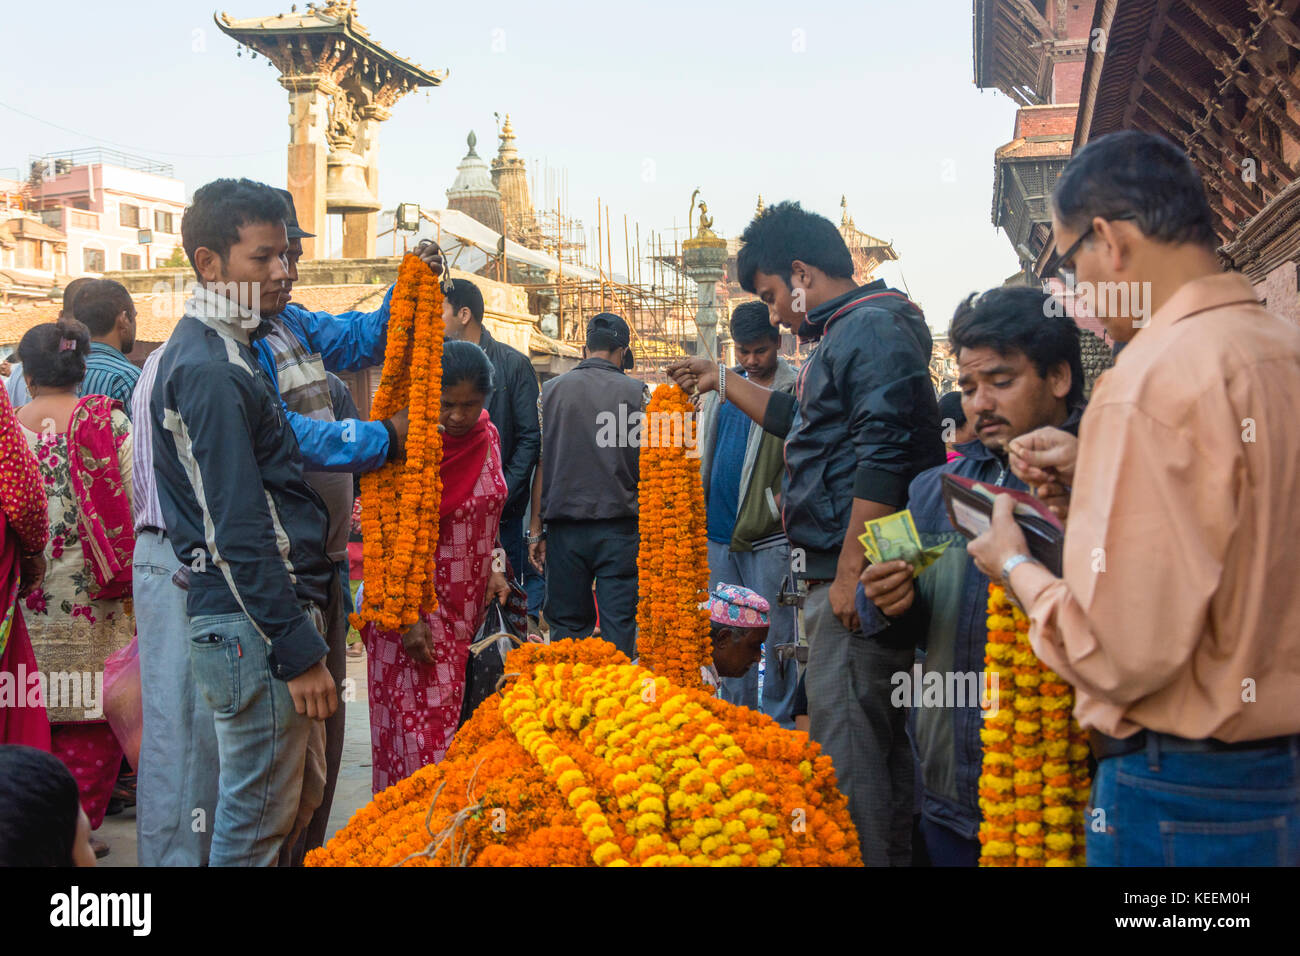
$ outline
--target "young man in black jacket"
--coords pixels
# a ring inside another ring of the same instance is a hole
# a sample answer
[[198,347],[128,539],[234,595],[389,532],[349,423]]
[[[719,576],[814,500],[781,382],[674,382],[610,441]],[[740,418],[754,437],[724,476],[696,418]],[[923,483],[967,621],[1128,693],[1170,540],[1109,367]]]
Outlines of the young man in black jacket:
[[863,639],[853,598],[866,559],[857,538],[866,523],[903,507],[912,477],[945,459],[935,395],[928,372],[932,341],[919,307],[880,280],[858,287],[849,250],[832,222],[787,201],[768,208],[744,231],[738,265],[741,287],[760,296],[778,322],[818,347],[800,371],[794,396],[761,388],[704,359],[685,359],[667,370],[683,387],[713,390],[785,441],[786,472],[782,488],[782,518],[791,547],[791,567],[809,583],[804,615],[811,652],[805,674],[811,735],[833,759],[840,789],[846,794],[867,865],[908,865],[914,800],[914,763],[902,712],[890,705],[891,675],[912,665],[912,647],[890,647]]
[[286,206],[271,187],[248,180],[225,179],[199,188],[182,220],[182,243],[200,281],[162,355],[149,405],[159,503],[175,554],[189,572],[187,604],[191,664],[196,686],[215,713],[220,770],[209,865],[273,865],[298,810],[311,721],[327,719],[337,707],[337,688],[326,664],[323,612],[336,571],[326,552],[328,521],[323,501],[304,478],[302,458],[279,395],[251,346],[271,328],[262,316],[279,312],[289,279]]

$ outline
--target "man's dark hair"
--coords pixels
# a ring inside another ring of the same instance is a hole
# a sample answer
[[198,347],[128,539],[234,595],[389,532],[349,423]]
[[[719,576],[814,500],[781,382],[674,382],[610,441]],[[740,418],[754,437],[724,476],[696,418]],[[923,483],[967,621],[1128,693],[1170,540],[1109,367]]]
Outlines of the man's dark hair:
[[740,304],[733,311],[730,321],[730,330],[733,341],[740,345],[748,346],[767,340],[776,343],[780,343],[780,332],[771,322],[770,310],[765,303],[756,300]]
[[121,283],[108,279],[98,279],[78,290],[73,310],[74,317],[88,328],[92,336],[99,337],[110,333],[115,326],[118,315],[125,311],[133,315],[135,308],[131,295]]
[[449,340],[444,343],[441,367],[442,371],[442,386],[444,390],[465,381],[469,381],[477,391],[487,397],[493,389],[494,373],[492,363],[482,348],[476,344],[459,340]]
[[64,287],[60,312],[60,317],[72,317],[75,298],[86,285],[99,281],[90,276],[82,276],[72,280]]
[[965,425],[966,420],[961,402],[961,391],[950,391],[940,397],[938,403],[940,423],[951,419],[957,429]]
[[745,291],[755,293],[755,271],[778,276],[788,285],[792,274],[791,263],[799,260],[816,267],[832,278],[851,278],[854,271],[852,257],[841,234],[829,219],[801,208],[798,202],[787,201],[768,207],[753,219],[742,235],[737,264],[739,281]]
[[1213,248],[1217,246],[1213,216],[1200,175],[1182,148],[1162,136],[1135,130],[1123,130],[1092,140],[1070,159],[1056,183],[1051,201],[1058,219],[1071,230],[1082,234],[1096,217],[1104,219],[1131,218],[1146,237],[1169,243],[1193,243]]
[[481,323],[484,315],[484,301],[482,293],[478,286],[470,280],[462,278],[452,279],[452,289],[445,294],[447,299],[452,305],[453,313],[458,311],[462,308],[468,308],[474,320]]
[[[64,318],[55,323],[43,323],[28,330],[19,343],[18,353],[22,363],[22,375],[31,378],[33,385],[40,387],[61,388],[80,383],[85,375],[86,360],[90,351],[91,337],[87,328],[75,319]],[[64,342],[72,343],[64,348]]]
[[1038,288],[1023,286],[993,288],[981,295],[973,294],[960,304],[956,310],[948,334],[953,355],[959,357],[963,348],[989,347],[1002,356],[1019,351],[1033,363],[1040,377],[1045,377],[1059,362],[1067,362],[1071,375],[1071,387],[1066,399],[1069,407],[1082,403],[1084,383],[1078,329],[1073,320],[1051,307],[1052,296]]
[[195,253],[198,248],[205,247],[218,254],[223,264],[228,263],[229,249],[239,241],[239,228],[250,223],[273,223],[286,221],[287,211],[282,198],[271,186],[245,178],[227,179],[213,180],[196,190],[189,206],[182,215],[181,230],[183,248],[196,274]]
[[72,867],[80,804],[77,784],[70,771],[57,757],[34,747],[18,745],[0,745],[0,867]]

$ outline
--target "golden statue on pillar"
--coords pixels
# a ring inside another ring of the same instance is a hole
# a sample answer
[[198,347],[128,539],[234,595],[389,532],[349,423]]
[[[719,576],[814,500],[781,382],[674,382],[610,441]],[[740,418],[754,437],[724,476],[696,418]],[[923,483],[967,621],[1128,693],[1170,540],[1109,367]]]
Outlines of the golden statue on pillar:
[[[717,239],[716,234],[712,231],[713,219],[707,212],[707,204],[701,199],[699,204],[699,214],[698,227],[693,239],[698,240]],[[693,191],[691,202],[691,209],[688,215],[688,230],[695,217],[696,198],[702,190],[698,188]]]

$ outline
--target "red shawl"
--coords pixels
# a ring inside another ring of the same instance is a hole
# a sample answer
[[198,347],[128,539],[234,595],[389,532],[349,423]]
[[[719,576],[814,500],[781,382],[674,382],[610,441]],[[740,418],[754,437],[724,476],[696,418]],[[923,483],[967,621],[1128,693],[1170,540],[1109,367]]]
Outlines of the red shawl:
[[480,476],[489,445],[490,417],[485,408],[473,427],[464,436],[455,437],[448,433],[442,434],[443,454],[441,467],[442,491],[440,518],[444,521],[462,504],[469,498]]
[[131,507],[120,466],[119,451],[125,438],[113,435],[112,410],[122,408],[120,401],[101,395],[87,395],[78,401],[70,419],[67,435],[71,484],[78,504],[78,528],[87,566],[91,569],[94,585],[90,590],[91,597],[98,600],[129,597],[131,593],[134,540]]

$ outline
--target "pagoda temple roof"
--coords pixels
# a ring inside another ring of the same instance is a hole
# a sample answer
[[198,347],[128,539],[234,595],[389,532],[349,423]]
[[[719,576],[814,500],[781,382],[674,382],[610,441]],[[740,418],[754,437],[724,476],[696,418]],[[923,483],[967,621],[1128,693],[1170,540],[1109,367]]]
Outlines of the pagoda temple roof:
[[898,260],[899,256],[892,246],[892,242],[877,238],[857,228],[853,218],[848,212],[846,197],[841,197],[841,221],[839,230],[845,241],[851,251],[876,252],[879,262]]
[[416,86],[440,86],[447,72],[430,71],[386,49],[370,38],[367,29],[356,19],[355,0],[348,2],[332,2],[322,5],[308,4],[305,13],[283,13],[272,16],[236,19],[224,12],[213,15],[217,27],[232,38],[274,60],[277,45],[289,38],[306,35],[337,35],[350,41],[387,66],[401,70]]

